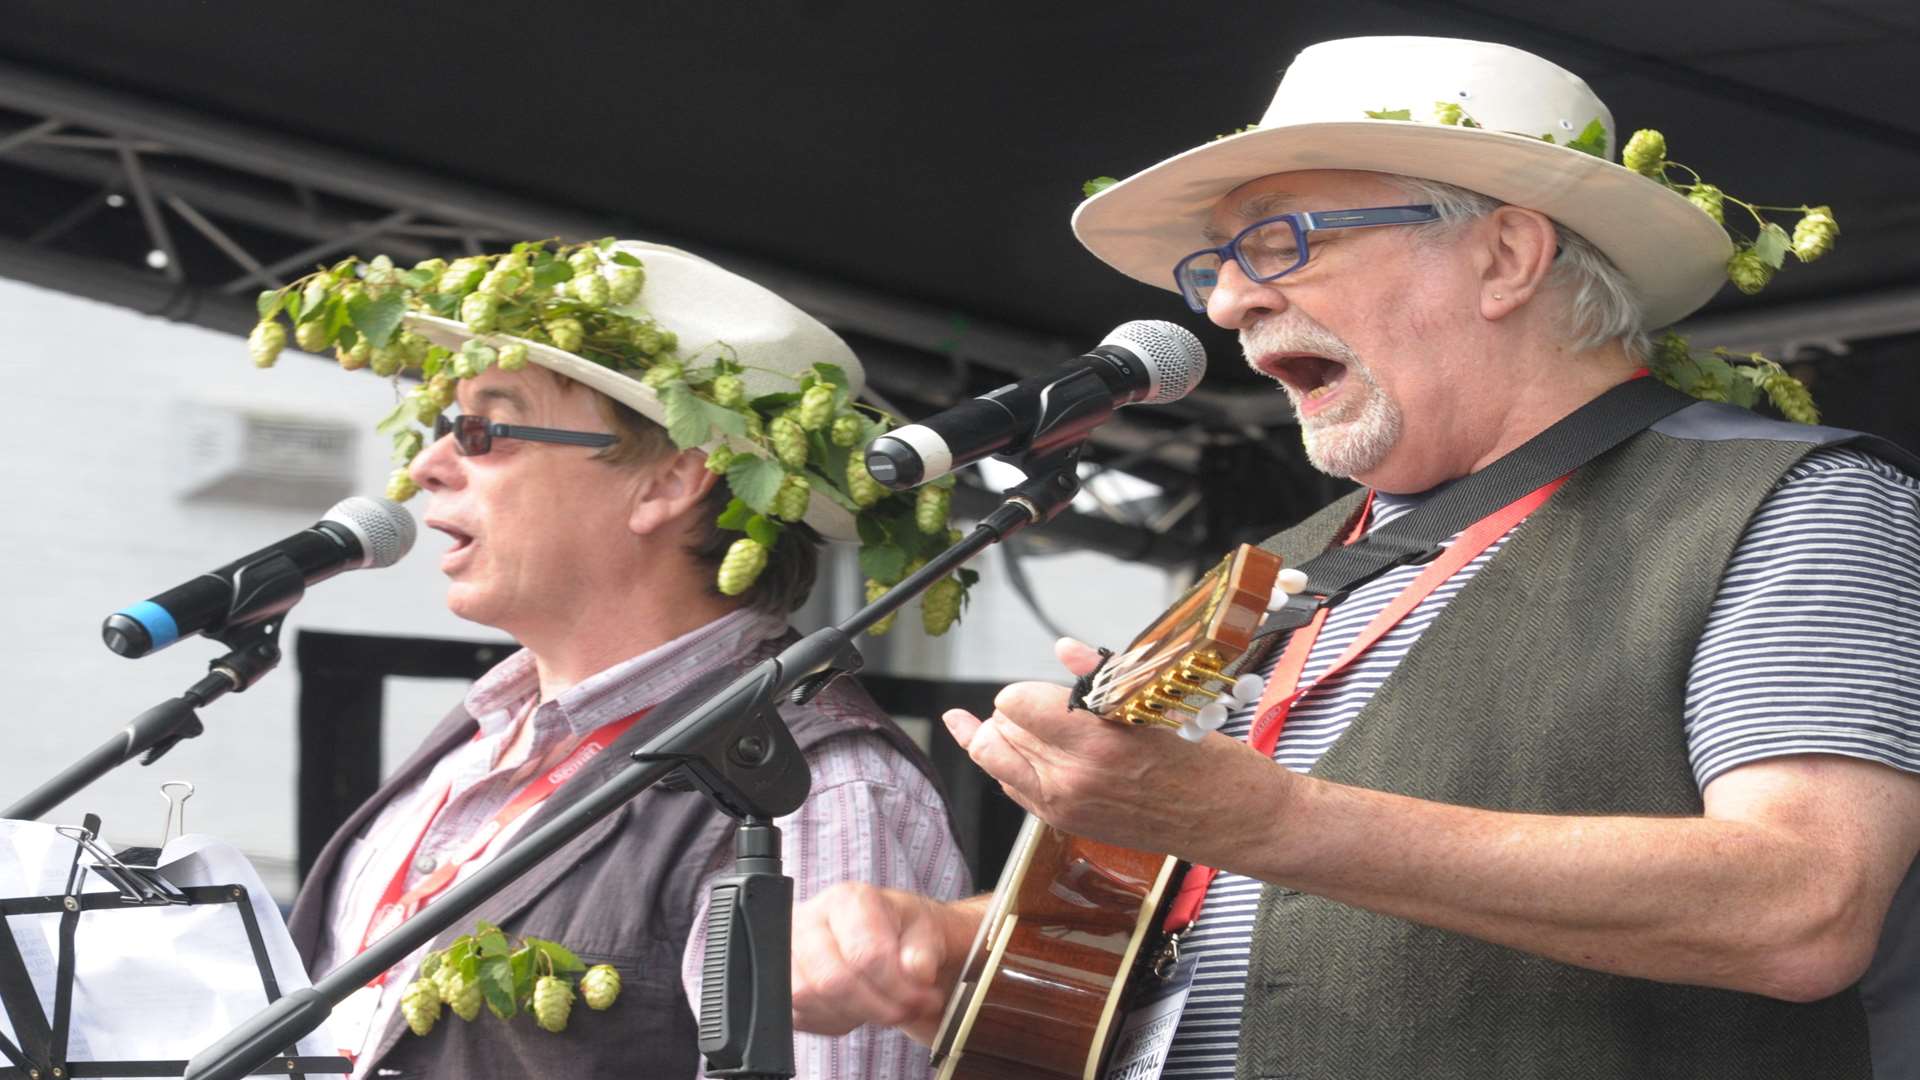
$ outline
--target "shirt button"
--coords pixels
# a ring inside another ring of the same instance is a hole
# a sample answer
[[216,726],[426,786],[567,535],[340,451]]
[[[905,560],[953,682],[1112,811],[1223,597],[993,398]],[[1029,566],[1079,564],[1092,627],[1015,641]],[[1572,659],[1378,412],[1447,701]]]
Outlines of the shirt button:
[[422,853],[415,858],[413,868],[416,873],[424,875],[432,873],[439,863],[437,857],[428,853]]

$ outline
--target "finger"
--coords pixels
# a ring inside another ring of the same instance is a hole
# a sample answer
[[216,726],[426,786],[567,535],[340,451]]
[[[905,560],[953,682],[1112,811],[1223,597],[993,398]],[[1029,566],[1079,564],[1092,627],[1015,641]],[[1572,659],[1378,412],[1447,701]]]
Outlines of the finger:
[[962,749],[968,748],[975,734],[984,722],[964,710],[954,709],[943,714],[942,719],[950,733]]
[[1069,673],[1078,676],[1083,676],[1095,670],[1101,664],[1101,656],[1096,648],[1072,638],[1061,638],[1055,644],[1054,649],[1057,659],[1065,666]]
[[[970,759],[1005,787],[1025,793],[1029,797],[1037,793],[1038,779],[1032,762],[1009,737],[1025,737],[1013,722],[996,712],[994,717],[981,724],[971,736],[967,748]],[[1027,799],[1020,799],[1023,806],[1031,807]]]

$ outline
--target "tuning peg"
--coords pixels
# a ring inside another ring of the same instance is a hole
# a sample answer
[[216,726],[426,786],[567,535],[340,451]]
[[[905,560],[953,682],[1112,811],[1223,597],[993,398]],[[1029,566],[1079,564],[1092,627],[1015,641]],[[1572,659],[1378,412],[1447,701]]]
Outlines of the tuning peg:
[[1235,705],[1244,706],[1258,701],[1264,691],[1264,680],[1258,675],[1249,673],[1239,677],[1229,690],[1227,695]]
[[1276,576],[1275,585],[1267,606],[1269,611],[1277,610],[1285,604],[1288,597],[1299,594],[1304,591],[1308,583],[1308,577],[1296,568],[1286,568],[1279,571]]
[[1207,733],[1217,730],[1226,722],[1229,713],[1228,706],[1219,699],[1202,707],[1188,720],[1182,723],[1179,729],[1179,735],[1191,742],[1201,741]]

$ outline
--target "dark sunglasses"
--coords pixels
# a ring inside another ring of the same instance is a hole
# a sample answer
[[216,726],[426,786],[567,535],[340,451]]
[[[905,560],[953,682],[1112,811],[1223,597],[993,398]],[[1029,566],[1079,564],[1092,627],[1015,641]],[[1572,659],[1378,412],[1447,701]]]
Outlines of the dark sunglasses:
[[617,436],[607,434],[488,422],[485,416],[466,414],[452,417],[442,414],[436,417],[434,428],[434,442],[453,434],[455,451],[462,456],[478,456],[490,452],[494,438],[506,438],[596,448],[610,447],[618,442]]

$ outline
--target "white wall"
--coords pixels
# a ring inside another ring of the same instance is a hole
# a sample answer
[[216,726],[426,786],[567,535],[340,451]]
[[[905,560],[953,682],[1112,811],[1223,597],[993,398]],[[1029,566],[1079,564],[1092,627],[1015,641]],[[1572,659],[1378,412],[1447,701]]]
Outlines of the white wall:
[[[107,614],[315,522],[329,505],[294,508],[179,498],[182,404],[217,402],[351,422],[362,435],[355,464],[356,490],[378,494],[389,470],[386,443],[370,426],[392,406],[393,392],[383,380],[288,351],[272,371],[254,370],[238,338],[0,279],[0,378],[8,393],[0,482],[0,667],[11,706],[0,720],[0,803],[14,801],[116,733],[132,716],[190,686],[223,649],[196,637],[136,662],[113,655],[99,640],[99,624]],[[201,710],[207,734],[181,744],[156,766],[124,765],[45,817],[73,821],[85,810],[101,813],[108,838],[119,844],[156,843],[164,812],[160,781],[188,778],[198,789],[186,812],[189,830],[219,835],[252,855],[278,894],[289,889],[294,851],[296,674],[291,656],[259,685]],[[875,653],[876,665],[894,672],[973,679],[1057,677],[1048,637],[1004,583],[995,552],[978,565],[985,578],[960,629],[931,642],[913,625]],[[313,589],[288,620],[283,643],[300,629],[485,639],[500,635],[447,614],[436,559],[445,539],[429,532],[410,556],[392,569],[343,575]],[[1166,575],[1093,554],[1029,560],[1028,571],[1046,607],[1069,631],[1118,647],[1169,600]],[[391,767],[459,694],[458,684],[389,679],[384,761]],[[859,583],[842,573],[840,587],[851,594]]]

